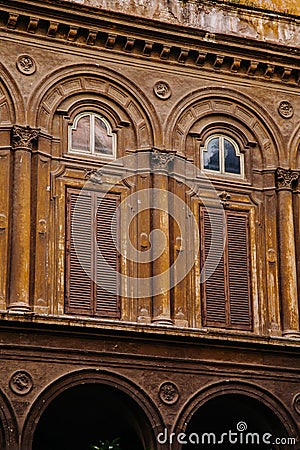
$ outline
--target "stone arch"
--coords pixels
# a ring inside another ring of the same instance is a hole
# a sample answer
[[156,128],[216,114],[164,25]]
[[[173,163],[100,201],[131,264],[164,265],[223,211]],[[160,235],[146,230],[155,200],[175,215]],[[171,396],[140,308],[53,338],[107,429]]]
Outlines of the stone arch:
[[[147,436],[153,446],[154,444],[156,435],[164,429],[163,420],[158,410],[153,402],[145,392],[140,387],[130,380],[116,373],[110,372],[100,369],[83,369],[64,375],[47,386],[35,401],[30,410],[23,428],[21,443],[22,450],[32,450],[35,431],[38,423],[50,404],[62,394],[75,387],[79,387],[85,385],[105,385],[107,388],[116,390],[127,397],[133,403],[137,406],[147,420],[151,431],[151,437]],[[158,450],[164,450],[159,445]],[[148,441],[146,445],[150,445]]]
[[244,94],[241,94],[231,89],[224,89],[209,87],[191,93],[179,101],[170,114],[166,121],[166,146],[180,153],[185,147],[187,138],[193,126],[204,118],[210,117],[214,120],[221,120],[215,118],[233,119],[237,124],[241,124],[254,138],[261,153],[261,159],[263,163],[263,167],[275,168],[280,160],[286,159],[286,147],[279,129],[266,110]]
[[[260,405],[274,415],[285,431],[287,436],[293,437],[298,436],[298,428],[294,420],[285,406],[279,399],[275,397],[266,390],[250,383],[234,380],[227,380],[208,385],[198,391],[188,400],[179,413],[176,420],[172,431],[177,435],[181,432],[187,431],[188,425],[196,412],[202,407],[211,401],[219,398],[223,398],[227,395],[240,396],[246,399],[250,399]],[[179,445],[177,449],[182,449]]]
[[289,166],[293,169],[299,169],[300,165],[300,126],[299,124],[291,137],[288,144],[289,154]]
[[17,123],[20,124],[24,124],[25,118],[25,109],[24,105],[23,98],[18,87],[16,83],[4,66],[0,62],[0,125],[8,125]]
[[18,448],[19,436],[19,432],[16,418],[12,407],[9,401],[4,393],[0,389],[0,405],[1,403],[0,412],[0,444],[1,448],[4,448],[8,450],[17,450]]
[[69,97],[83,93],[96,95],[105,99],[108,99],[115,104],[126,114],[134,128],[137,138],[137,148],[148,148],[153,146],[155,141],[161,135],[160,131],[159,120],[152,105],[139,88],[124,77],[113,71],[101,67],[97,64],[87,65],[73,65],[57,70],[42,80],[30,99],[29,123],[36,127],[40,127],[42,131],[50,134],[53,116],[62,103]]

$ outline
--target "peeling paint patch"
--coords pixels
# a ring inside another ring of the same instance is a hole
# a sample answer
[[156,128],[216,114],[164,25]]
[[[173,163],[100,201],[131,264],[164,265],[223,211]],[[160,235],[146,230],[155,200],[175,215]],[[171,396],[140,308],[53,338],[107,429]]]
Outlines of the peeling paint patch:
[[[300,18],[278,15],[278,13],[300,14],[300,0],[217,0],[213,1],[195,0],[64,0],[66,1],[109,11],[121,12],[138,17],[142,17],[185,26],[205,31],[209,34],[224,34],[259,40],[265,42],[296,47],[300,47]],[[250,8],[238,8],[239,5],[246,5]],[[264,8],[269,10],[269,12],[259,9]]]
[[300,5],[299,0],[222,0],[225,2],[237,5],[241,5],[255,7],[275,12],[278,12],[288,14],[300,15]]

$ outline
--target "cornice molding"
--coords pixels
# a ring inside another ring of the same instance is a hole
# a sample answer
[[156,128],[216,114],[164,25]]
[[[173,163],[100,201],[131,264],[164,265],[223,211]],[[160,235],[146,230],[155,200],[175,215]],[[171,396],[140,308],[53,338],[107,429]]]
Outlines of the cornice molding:
[[[134,23],[133,18],[119,13],[103,11],[91,17],[91,13],[86,7],[80,10],[80,5],[73,5],[70,11],[63,11],[62,6],[51,3],[43,4],[33,10],[34,1],[22,8],[18,1],[9,2],[14,8],[2,4],[3,0],[0,0],[0,31],[4,29],[6,37],[13,33],[18,33],[19,38],[22,34],[27,41],[29,36],[38,37],[48,42],[83,48],[93,48],[100,51],[129,54],[133,56],[150,60],[165,62],[203,70],[225,73],[250,79],[252,78],[295,86],[300,84],[300,52],[296,48],[292,53],[290,47],[267,44],[260,48],[260,43],[255,44],[249,39],[218,34],[210,35],[202,30],[197,30],[179,25],[161,23],[159,25],[154,21],[138,18]],[[77,16],[80,11],[82,16]],[[185,46],[180,46],[183,41]]]
[[[299,347],[299,340],[287,337],[265,336],[249,333],[225,330],[221,333],[212,331],[208,333],[206,328],[197,330],[189,328],[175,327],[165,327],[157,325],[145,324],[140,324],[137,328],[136,323],[90,318],[68,316],[42,315],[31,312],[25,315],[14,312],[0,311],[0,325],[2,330],[10,330],[11,333],[15,333],[19,336],[20,332],[36,336],[40,333],[51,332],[55,331],[61,335],[79,337],[91,335],[94,339],[98,336],[117,339],[121,336],[128,336],[135,341],[152,342],[157,339],[160,343],[166,340],[178,343],[182,342],[195,344],[196,338],[199,346],[219,346],[225,339],[229,348],[235,349],[241,346],[245,349],[245,346],[252,351],[253,349],[270,352],[292,354],[298,359]],[[18,343],[10,342],[7,346],[1,344],[2,348],[8,347],[15,352],[19,349],[22,352],[27,351],[29,347],[24,345],[18,341]],[[298,376],[298,370],[294,369],[289,369],[293,372]],[[31,346],[35,346],[36,341],[32,340]],[[81,351],[78,349],[74,349],[75,354]],[[271,366],[269,370],[276,369],[276,366]]]

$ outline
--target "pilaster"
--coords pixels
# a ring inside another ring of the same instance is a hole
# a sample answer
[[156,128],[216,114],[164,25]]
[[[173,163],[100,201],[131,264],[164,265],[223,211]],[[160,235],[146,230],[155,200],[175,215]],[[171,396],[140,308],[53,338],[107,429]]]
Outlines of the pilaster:
[[169,247],[170,243],[169,228],[169,201],[168,178],[168,172],[170,165],[174,158],[173,154],[160,152],[155,150],[152,156],[153,187],[152,204],[152,229],[154,230],[152,247],[155,254],[160,248],[160,255],[153,259],[153,309],[152,322],[159,325],[172,325],[170,298],[170,254]]
[[0,256],[1,254],[0,263],[0,310],[6,310],[8,301],[8,288],[9,256],[9,240],[10,218],[10,202],[11,180],[11,159],[10,154],[11,150],[10,141],[10,137],[11,127],[6,127],[8,128],[1,127],[0,136],[1,147],[0,152],[0,174],[1,172],[0,181]]
[[31,206],[31,154],[33,143],[38,138],[38,131],[29,127],[14,126],[12,132],[13,168],[12,215],[11,265],[10,284],[10,297],[9,310],[18,311],[30,311],[29,299],[30,269],[30,252]]
[[293,204],[293,196],[292,192],[294,183],[299,179],[299,173],[288,169],[278,168],[276,172],[276,179],[278,195],[278,211],[279,233],[280,263],[281,304],[283,315],[283,334],[287,336],[300,338],[299,325],[299,311],[297,285],[296,262],[295,234],[294,227]]

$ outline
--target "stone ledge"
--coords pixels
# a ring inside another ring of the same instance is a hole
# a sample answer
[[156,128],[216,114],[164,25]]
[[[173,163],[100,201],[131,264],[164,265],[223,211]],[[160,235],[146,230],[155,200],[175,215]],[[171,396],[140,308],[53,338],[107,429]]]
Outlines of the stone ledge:
[[[122,26],[116,28],[113,34],[108,28],[111,23],[115,23],[113,18],[101,16],[101,26],[99,22],[99,17],[95,15],[95,21],[91,24],[88,12],[82,11],[83,23],[75,22],[73,15],[68,22],[68,14],[64,15],[64,20],[51,18],[55,13],[55,6],[47,18],[36,9],[34,17],[22,10],[12,10],[0,5],[0,31],[4,32],[6,37],[17,33],[27,39],[32,36],[54,43],[66,44],[70,48],[92,48],[99,51],[129,54],[135,57],[150,59],[168,64],[175,64],[212,72],[219,72],[236,76],[257,79],[296,86],[300,84],[299,53],[297,49],[282,48],[283,53],[280,55],[277,48],[272,49],[268,46],[254,48],[255,40],[236,37],[235,39],[229,36],[197,30],[197,34],[189,32],[182,36],[182,26],[176,35],[176,26],[170,25],[175,31],[175,35],[165,31],[163,27],[159,28],[154,37],[154,22],[148,23],[146,30],[145,24],[132,24],[130,31]],[[299,23],[299,51],[300,49],[300,21]],[[241,54],[241,45],[246,51]],[[90,26],[86,26],[85,19],[89,22]],[[283,51],[288,49],[288,54]],[[184,47],[180,46],[184,41]]]
[[128,334],[132,337],[155,338],[156,335],[161,340],[163,336],[167,339],[188,339],[194,342],[198,340],[214,343],[219,343],[229,345],[265,346],[270,349],[283,348],[287,351],[294,349],[299,349],[300,343],[300,339],[287,336],[270,336],[260,335],[246,331],[241,331],[201,328],[200,329],[174,326],[163,326],[155,324],[143,324],[135,322],[129,322],[112,319],[96,319],[92,317],[85,317],[66,315],[46,315],[30,313],[17,313],[4,311],[0,311],[0,326],[2,330],[9,328],[41,329],[45,328],[53,330],[53,328],[67,334],[84,332],[89,334],[98,333]]

